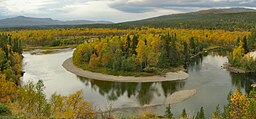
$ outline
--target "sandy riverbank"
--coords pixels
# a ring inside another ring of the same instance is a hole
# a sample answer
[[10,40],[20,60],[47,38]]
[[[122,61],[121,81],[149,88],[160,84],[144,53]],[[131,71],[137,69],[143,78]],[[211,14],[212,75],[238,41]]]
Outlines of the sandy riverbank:
[[92,72],[90,71],[84,70],[75,66],[73,63],[72,58],[68,58],[70,59],[65,60],[62,66],[68,71],[69,71],[79,76],[84,77],[91,79],[106,81],[121,82],[154,82],[169,81],[180,80],[184,80],[188,78],[189,76],[190,75],[182,71],[176,72],[169,72],[164,76],[149,76],[143,77],[125,76],[116,76],[104,74]]
[[181,102],[187,99],[196,94],[196,89],[192,89],[190,90],[182,90],[175,92],[169,96],[167,98],[165,102],[166,105],[171,104],[173,104]]

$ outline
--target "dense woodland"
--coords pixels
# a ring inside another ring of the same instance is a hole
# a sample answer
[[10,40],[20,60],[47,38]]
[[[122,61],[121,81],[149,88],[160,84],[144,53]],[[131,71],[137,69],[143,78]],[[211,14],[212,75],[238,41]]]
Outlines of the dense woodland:
[[[212,48],[223,48],[229,50],[235,48],[229,57],[230,63],[235,66],[241,67],[245,67],[251,70],[256,70],[255,61],[246,59],[246,53],[255,50],[255,32],[239,31],[209,30],[154,28],[143,27],[138,29],[126,30],[103,28],[74,28],[56,29],[34,30],[22,30],[4,31],[0,38],[0,117],[25,118],[94,118],[97,116],[93,110],[92,105],[84,100],[80,91],[69,96],[62,96],[58,94],[53,94],[48,101],[44,93],[44,86],[42,80],[35,84],[30,83],[20,87],[20,78],[22,74],[21,70],[22,66],[22,48],[42,46],[58,46],[75,45],[80,44],[75,51],[73,59],[75,64],[83,68],[95,71],[104,71],[104,73],[118,72],[114,75],[119,75],[125,72],[145,72],[150,74],[157,73],[163,69],[167,69],[180,66],[185,64],[193,57]],[[252,90],[250,94],[244,95],[239,90],[228,96],[228,103],[222,112],[219,106],[211,117],[213,118],[255,118],[256,106],[256,99],[255,90]],[[185,108],[179,118],[188,118],[205,119],[204,111],[203,108],[194,116],[187,114]],[[146,113],[133,118],[160,118],[151,112]],[[170,107],[167,106],[165,118],[173,118]],[[247,65],[240,65],[243,63]],[[107,116],[111,117],[111,114]]]
[[131,35],[135,35],[139,33],[142,34],[167,34],[169,33],[171,35],[175,33],[179,35],[178,37],[182,39],[186,39],[193,36],[198,38],[201,39],[205,38],[206,39],[211,39],[213,43],[214,42],[218,42],[219,43],[223,42],[227,37],[229,40],[233,38],[232,34],[237,34],[241,37],[243,36],[240,34],[245,34],[249,36],[250,32],[246,32],[236,31],[231,32],[222,30],[199,30],[193,29],[189,30],[185,29],[180,29],[162,28],[158,28],[140,27],[142,28],[132,29],[119,29],[113,28],[115,29],[105,28],[66,28],[62,29],[58,28],[56,29],[34,30],[28,30],[30,29],[20,30],[14,29],[10,31],[3,31],[3,33],[10,34],[15,38],[17,38],[21,40],[23,44],[23,47],[30,46],[58,46],[63,45],[78,44],[83,43],[83,41],[94,37],[118,36],[126,35],[127,34]]
[[[95,38],[85,42],[77,47],[73,55],[73,60],[76,65],[82,68],[89,70],[111,74],[118,75],[122,74],[126,74],[131,71],[139,72],[154,73],[164,68],[172,68],[184,65],[189,62],[190,58],[196,55],[204,50],[210,49],[218,46],[227,49],[231,49],[236,46],[243,37],[247,37],[251,34],[248,32],[228,32],[220,30],[196,30],[174,29],[151,29],[154,30],[162,30],[161,34],[157,32],[154,34],[150,32],[151,28],[148,32],[138,30],[138,34],[133,35],[111,36]],[[134,76],[134,73],[130,74]],[[123,73],[123,71],[127,73]]]

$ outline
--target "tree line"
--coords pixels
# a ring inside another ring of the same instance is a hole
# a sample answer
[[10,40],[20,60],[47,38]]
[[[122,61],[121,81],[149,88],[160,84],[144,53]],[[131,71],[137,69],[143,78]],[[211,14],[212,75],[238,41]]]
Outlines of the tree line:
[[[197,37],[204,37],[209,36],[208,39],[214,39],[214,41],[219,42],[219,41],[234,38],[233,35],[235,33],[241,37],[246,34],[250,34],[250,32],[234,31],[233,32],[221,30],[210,30],[182,29],[160,28],[139,27],[139,28],[130,29],[104,28],[63,28],[41,29],[24,29],[18,30],[20,29],[14,29],[10,31],[2,31],[3,33],[12,35],[13,38],[20,39],[23,45],[21,46],[25,47],[46,46],[60,46],[67,45],[80,44],[89,39],[94,38],[110,36],[120,36],[128,34],[133,35],[135,35],[139,33],[144,34],[150,33],[153,34],[173,34],[175,33],[180,34],[181,39],[184,39],[192,36]],[[228,43],[227,46],[229,45]]]
[[196,55],[201,52],[205,49],[216,46],[221,46],[227,48],[231,48],[237,45],[238,41],[237,40],[241,37],[248,36],[249,34],[245,32],[233,32],[219,31],[197,30],[172,29],[164,30],[166,33],[157,34],[153,34],[150,30],[156,30],[154,29],[148,29],[148,32],[139,32],[136,34],[119,35],[94,38],[79,45],[76,49],[73,54],[73,60],[74,64],[84,69],[111,74],[118,75],[123,72],[138,72],[155,73],[160,69],[174,67],[178,67],[185,64],[190,61],[190,57]]

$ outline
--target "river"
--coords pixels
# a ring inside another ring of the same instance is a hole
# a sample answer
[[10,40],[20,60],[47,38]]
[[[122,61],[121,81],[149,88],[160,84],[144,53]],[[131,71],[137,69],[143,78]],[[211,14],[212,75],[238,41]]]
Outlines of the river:
[[[62,63],[68,58],[72,57],[73,49],[66,49],[63,51],[52,54],[36,55],[31,54],[32,51],[24,52],[23,67],[24,75],[22,79],[23,84],[29,81],[36,82],[39,80],[43,80],[45,87],[45,93],[48,98],[54,93],[56,92],[62,95],[68,95],[79,90],[83,90],[84,98],[93,104],[96,110],[97,108],[106,109],[112,106],[116,113],[122,112],[131,115],[135,113],[137,114],[145,110],[144,105],[164,104],[166,97],[177,91],[187,89],[196,89],[197,93],[190,98],[182,102],[171,105],[172,111],[175,116],[179,115],[184,107],[188,114],[194,114],[203,106],[207,117],[211,116],[211,112],[213,112],[218,104],[222,107],[227,104],[227,96],[230,90],[234,91],[237,87],[241,87],[241,91],[244,93],[248,93],[251,89],[250,85],[255,81],[255,76],[235,74],[229,72],[222,68],[223,64],[227,61],[227,57],[219,55],[215,53],[210,53],[204,56],[200,56],[190,63],[188,68],[188,72],[190,76],[187,80],[181,81],[176,81],[152,83],[121,83],[107,82],[87,79],[85,78],[79,77],[67,71],[62,67]],[[160,106],[149,107],[152,111],[159,115],[164,115],[165,107],[160,105]]]

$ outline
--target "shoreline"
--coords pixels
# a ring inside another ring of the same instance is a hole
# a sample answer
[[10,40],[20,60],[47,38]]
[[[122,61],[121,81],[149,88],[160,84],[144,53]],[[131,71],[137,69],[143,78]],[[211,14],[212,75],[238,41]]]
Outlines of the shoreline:
[[73,64],[72,58],[73,57],[69,58],[63,62],[62,66],[68,71],[79,76],[84,77],[91,79],[99,80],[103,81],[120,82],[156,82],[171,81],[184,80],[188,78],[189,76],[190,75],[182,71],[174,72],[169,72],[164,76],[147,76],[143,77],[127,76],[118,76],[110,75],[99,73],[93,72],[79,68]]
[[224,66],[223,67],[229,71],[235,73],[243,74],[248,73],[249,73],[249,72],[243,69],[236,67],[234,67],[227,63],[226,63],[222,65]]

